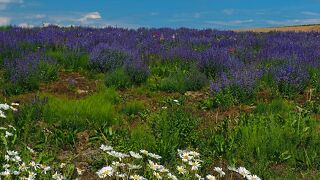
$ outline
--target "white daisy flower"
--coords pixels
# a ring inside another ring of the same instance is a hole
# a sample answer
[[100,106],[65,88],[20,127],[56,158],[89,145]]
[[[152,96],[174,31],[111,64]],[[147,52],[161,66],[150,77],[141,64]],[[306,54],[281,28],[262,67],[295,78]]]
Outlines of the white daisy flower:
[[33,180],[37,178],[36,177],[37,173],[31,172],[29,172],[29,175],[27,179],[29,180]]
[[181,174],[185,174],[186,173],[186,169],[182,166],[177,166],[178,173]]
[[113,147],[106,145],[102,144],[100,147],[101,150],[106,151],[112,151],[113,149]]
[[181,154],[180,157],[183,162],[187,162],[191,160],[192,160],[193,157],[188,154],[190,153],[187,152],[185,152]]
[[119,158],[120,162],[122,158],[129,157],[129,155],[122,153],[114,151],[108,151],[107,153],[112,156],[118,158]]
[[81,175],[79,176],[83,175],[83,174],[85,171],[85,169],[82,169],[78,167],[76,167],[76,168],[78,175]]
[[106,166],[104,167],[97,172],[96,173],[99,177],[100,178],[106,178],[107,176],[111,177],[112,176],[114,171],[112,167],[108,166]]
[[18,154],[18,152],[16,151],[12,151],[8,150],[7,153],[9,156],[17,156]]
[[220,177],[221,177],[225,176],[225,172],[221,169],[223,168],[217,167],[216,168],[215,166],[214,171],[218,172]]
[[190,160],[188,164],[191,166],[191,170],[194,171],[198,170],[200,166],[200,163],[196,161],[193,162],[191,161]]
[[141,169],[143,167],[139,165],[129,164],[128,162],[127,166],[128,164],[128,169],[131,170]]
[[63,175],[57,172],[54,172],[56,173],[52,175],[52,178],[56,180],[61,180],[65,179]]
[[131,177],[130,175],[130,179],[137,180],[145,180],[147,179],[142,176],[138,175],[132,175]]
[[121,173],[117,172],[116,175],[116,176],[120,178],[125,179],[125,177],[128,175],[125,173]]
[[19,103],[11,103],[11,106],[19,106]]
[[259,176],[253,175],[247,175],[246,178],[248,180],[261,180],[261,178],[257,177]]
[[41,165],[42,170],[43,169],[42,173],[45,174],[52,169],[51,168],[50,166]]
[[204,180],[204,178],[202,178],[199,174],[195,174],[195,177],[199,180]]
[[6,171],[1,172],[0,175],[2,176],[9,177],[11,174],[10,170],[6,169],[4,170]]
[[4,164],[3,167],[5,169],[9,169],[10,167],[10,165],[8,164]]
[[60,166],[61,169],[65,167],[66,165],[66,163],[61,163]]
[[12,130],[16,131],[16,128],[11,125],[8,125],[8,127],[14,129]]
[[148,155],[148,151],[142,149],[141,151],[140,149],[140,153],[147,155]]
[[28,146],[27,145],[27,149],[28,149],[30,153],[34,154],[35,152],[33,149]]
[[244,177],[246,177],[246,176],[251,174],[250,171],[249,171],[244,167],[239,167],[237,170],[238,173]]
[[0,109],[7,110],[11,107],[6,103],[4,104],[0,104]]
[[177,180],[177,177],[174,175],[170,173],[167,174],[167,175],[169,179],[173,180]]
[[13,134],[7,131],[5,131],[5,138],[7,138],[13,136]]
[[154,170],[153,175],[154,175],[156,179],[162,179],[161,175],[159,174],[161,173],[159,173],[155,171]]
[[137,159],[139,159],[144,158],[140,155],[141,154],[131,151],[129,152],[131,156]]
[[124,167],[125,165],[125,164],[117,161],[113,161],[112,164],[113,166],[118,167]]
[[13,174],[16,176],[20,175],[20,171],[13,171]]
[[209,180],[216,180],[216,177],[211,175],[207,175],[206,178]]
[[151,157],[158,160],[159,159],[163,158],[162,157],[156,154],[152,153],[151,153],[146,154],[150,157]]

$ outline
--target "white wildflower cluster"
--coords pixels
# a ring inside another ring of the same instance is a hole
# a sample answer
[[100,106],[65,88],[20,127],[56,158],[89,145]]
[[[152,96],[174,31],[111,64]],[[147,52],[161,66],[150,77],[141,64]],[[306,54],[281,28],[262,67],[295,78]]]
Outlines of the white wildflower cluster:
[[17,103],[11,103],[11,105],[9,105],[6,103],[4,104],[0,104],[0,118],[6,118],[5,112],[3,111],[6,111],[10,109],[14,111],[17,111],[17,108],[16,107],[20,105]]
[[[27,146],[26,150],[30,152],[33,160],[23,160],[18,151],[12,150],[9,149],[9,142],[12,142],[13,138],[11,137],[15,137],[15,133],[16,129],[13,126],[9,125],[6,127],[0,127],[0,136],[3,142],[4,148],[0,146],[4,150],[4,158],[3,156],[4,164],[0,168],[0,178],[9,179],[20,179],[24,180],[45,179],[52,179],[61,180],[66,179],[62,174],[57,171],[53,171],[52,166],[47,165],[38,163],[35,159],[37,159],[33,155],[37,153],[33,149]],[[2,158],[0,156],[0,161]]]
[[248,180],[261,180],[261,178],[260,178],[256,175],[251,174],[251,172],[244,167],[234,168],[236,167],[229,167],[227,168],[231,171],[233,171],[241,175],[242,177],[247,179]]
[[[213,171],[215,172],[214,175],[209,174],[205,176],[198,175],[200,170],[202,161],[198,152],[190,150],[178,150],[178,156],[180,160],[178,164],[175,169],[169,169],[162,165],[158,162],[162,157],[156,154],[148,152],[147,150],[142,149],[139,153],[137,152],[130,151],[128,155],[120,152],[116,152],[111,146],[105,145],[101,145],[100,149],[106,152],[107,158],[107,165],[103,167],[96,173],[99,178],[122,179],[144,180],[145,178],[152,179],[158,179],[156,180],[165,179],[175,180],[180,179],[194,179],[203,180],[207,179],[210,180],[223,179],[226,174],[221,167],[214,167]],[[259,180],[260,178],[255,175],[251,175],[249,171],[245,170],[245,168],[241,167],[237,169],[232,170],[240,174],[245,178],[252,180]],[[108,162],[113,159],[115,159],[114,161]],[[142,174],[146,177],[141,176]]]

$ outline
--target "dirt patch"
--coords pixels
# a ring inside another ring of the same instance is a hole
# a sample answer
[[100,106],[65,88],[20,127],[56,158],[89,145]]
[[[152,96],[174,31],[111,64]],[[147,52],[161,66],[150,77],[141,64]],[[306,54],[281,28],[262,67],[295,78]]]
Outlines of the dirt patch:
[[248,31],[253,32],[269,32],[273,31],[284,32],[290,31],[299,32],[305,32],[316,31],[320,31],[320,25],[305,25],[303,26],[297,26],[279,27],[261,28],[243,29],[233,30],[236,32],[244,32]]
[[98,82],[99,81],[93,81],[89,80],[84,76],[79,73],[75,72],[70,72],[61,71],[59,74],[58,80],[54,82],[46,84],[42,84],[40,88],[41,92],[48,92],[55,95],[60,96],[66,96],[72,98],[81,98],[89,95],[93,93],[96,89]]

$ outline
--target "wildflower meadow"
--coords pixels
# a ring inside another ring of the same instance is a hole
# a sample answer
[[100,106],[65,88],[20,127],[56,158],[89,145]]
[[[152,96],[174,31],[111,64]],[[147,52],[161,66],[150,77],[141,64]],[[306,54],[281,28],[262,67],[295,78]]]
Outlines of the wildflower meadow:
[[0,29],[0,179],[127,179],[141,180],[148,179],[199,180],[320,179],[320,33],[315,31],[307,32],[249,32],[221,31],[209,29],[200,30],[184,28],[175,29],[165,28],[150,28],[127,29],[110,27],[102,28],[78,27],[60,27],[51,25],[45,27],[23,28],[11,26]]

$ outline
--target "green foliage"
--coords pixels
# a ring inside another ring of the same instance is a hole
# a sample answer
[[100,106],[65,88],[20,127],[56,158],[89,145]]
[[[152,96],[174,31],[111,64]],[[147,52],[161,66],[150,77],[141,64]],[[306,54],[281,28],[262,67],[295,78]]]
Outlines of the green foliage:
[[[275,100],[269,104],[264,103],[258,105],[254,113],[250,114],[242,114],[237,120],[227,119],[217,127],[207,128],[200,137],[198,146],[203,149],[203,154],[210,155],[221,156],[228,160],[230,163],[241,164],[252,169],[254,173],[261,175],[265,179],[272,179],[276,176],[275,172],[271,172],[269,168],[274,168],[274,166],[280,165],[287,169],[294,169],[294,171],[302,171],[315,169],[319,168],[320,152],[317,147],[320,145],[320,136],[318,133],[318,123],[312,118],[308,112],[300,108],[296,109],[286,101]],[[281,177],[286,176],[282,173]]]
[[188,91],[194,91],[199,90],[208,85],[208,80],[205,74],[201,73],[197,67],[194,64],[190,63],[184,63],[184,64],[179,61],[176,62],[174,61],[170,63],[165,63],[161,65],[153,66],[152,69],[154,73],[153,75],[161,77],[164,77],[160,80],[158,89],[169,92],[180,92],[182,93]]
[[183,72],[179,71],[173,74],[170,74],[168,77],[164,78],[160,81],[159,89],[164,91],[171,92],[181,92],[181,93],[185,92],[186,89],[185,84],[185,76]]
[[199,90],[208,85],[208,80],[205,74],[201,73],[195,66],[194,68],[190,70],[187,74],[185,78],[185,87],[187,91],[194,91]]
[[40,62],[38,69],[38,75],[40,80],[43,81],[52,81],[57,79],[58,77],[59,65],[50,63]]
[[86,53],[78,51],[74,51],[63,49],[59,49],[57,50],[51,50],[47,52],[47,55],[52,57],[58,60],[59,64],[61,64],[65,69],[70,70],[78,71],[81,70],[86,70],[88,67],[89,55]]
[[28,92],[39,89],[40,84],[39,77],[35,74],[27,77],[22,81],[17,82],[17,83],[8,82],[4,83],[4,85],[2,91],[4,95],[9,96],[21,94],[27,92]]
[[151,151],[154,151],[157,144],[157,142],[155,138],[152,133],[152,131],[147,125],[139,124],[131,130],[131,135],[130,139],[129,144],[131,144],[131,148],[136,151],[140,150],[141,149],[147,149]]
[[11,26],[0,26],[0,31],[6,31],[11,29]]
[[310,71],[310,84],[313,89],[314,87],[315,92],[320,92],[320,70],[315,68],[310,68],[309,73]]
[[128,115],[130,116],[133,115],[137,115],[141,112],[145,110],[145,106],[143,102],[139,101],[131,101],[127,103],[123,109],[123,112]]
[[150,126],[152,128],[152,132],[155,138],[161,141],[157,142],[156,150],[163,158],[164,161],[169,161],[175,159],[175,149],[189,147],[195,144],[194,140],[197,133],[195,130],[198,125],[198,119],[193,116],[182,108],[178,107],[173,107],[169,109],[163,110],[160,112],[152,115],[149,120]]
[[209,106],[211,103],[213,109],[218,107],[223,109],[226,108],[230,107],[238,103],[238,102],[237,98],[233,95],[233,93],[230,89],[226,89],[218,93],[215,93],[212,98],[212,103],[209,102]]
[[48,103],[45,107],[44,114],[44,119],[51,124],[57,124],[58,126],[66,128],[72,130],[83,130],[93,128],[97,129],[110,126],[116,123],[116,113],[114,108],[114,104],[117,100],[117,94],[114,90],[110,89],[106,89],[102,88],[97,94],[78,100],[72,100],[68,99],[49,96]]
[[41,82],[49,82],[57,79],[58,77],[59,65],[54,63],[50,63],[42,61],[40,61],[39,65],[36,71],[32,72],[28,75],[27,76],[17,80],[17,82],[12,82],[7,79],[9,79],[8,75],[5,75],[5,81],[3,84],[3,88],[2,90],[5,95],[9,96],[21,94],[27,92],[28,92],[39,89],[40,83]]
[[119,68],[109,73],[107,73],[105,81],[105,85],[109,87],[114,87],[118,89],[122,89],[130,86],[131,84],[130,78],[129,77],[125,72],[123,68]]

